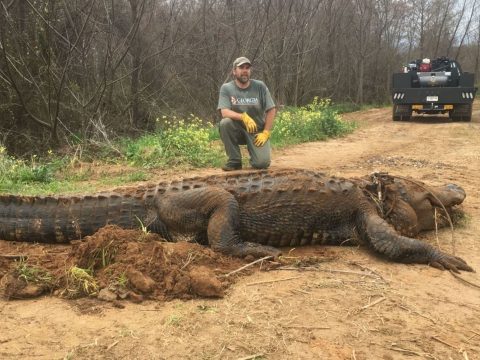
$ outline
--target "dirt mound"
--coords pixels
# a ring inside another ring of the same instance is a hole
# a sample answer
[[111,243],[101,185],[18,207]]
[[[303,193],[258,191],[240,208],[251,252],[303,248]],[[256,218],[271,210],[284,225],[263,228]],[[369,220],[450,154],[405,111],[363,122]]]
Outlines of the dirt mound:
[[175,298],[188,299],[194,297],[223,297],[225,291],[235,278],[223,275],[244,265],[245,261],[219,254],[206,247],[192,243],[166,243],[159,235],[147,233],[137,230],[125,230],[112,225],[101,229],[95,234],[73,244],[69,248],[61,247],[62,252],[54,245],[19,244],[17,248],[18,254],[1,256],[0,295],[7,299],[34,297],[49,291],[59,296],[70,298],[86,296],[95,296],[102,300],[113,301],[125,298],[138,303],[146,298],[165,300]]

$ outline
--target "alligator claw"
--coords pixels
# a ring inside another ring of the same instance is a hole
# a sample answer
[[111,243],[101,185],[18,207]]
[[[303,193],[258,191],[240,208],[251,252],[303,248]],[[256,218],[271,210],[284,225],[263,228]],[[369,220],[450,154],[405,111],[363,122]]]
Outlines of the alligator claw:
[[442,253],[439,257],[431,261],[430,261],[429,265],[438,269],[443,270],[450,270],[456,273],[460,273],[460,270],[470,272],[474,272],[474,269],[467,264],[462,258],[455,256]]

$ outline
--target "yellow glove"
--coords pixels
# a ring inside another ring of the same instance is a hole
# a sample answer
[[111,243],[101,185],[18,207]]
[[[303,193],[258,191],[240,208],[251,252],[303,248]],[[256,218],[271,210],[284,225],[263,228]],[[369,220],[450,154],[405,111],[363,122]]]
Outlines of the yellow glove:
[[256,135],[255,140],[254,142],[255,146],[260,147],[264,145],[266,143],[270,136],[270,131],[266,130],[263,131],[263,132]]
[[257,131],[257,125],[253,119],[245,112],[243,112],[241,117],[242,121],[244,124],[248,133],[253,133]]

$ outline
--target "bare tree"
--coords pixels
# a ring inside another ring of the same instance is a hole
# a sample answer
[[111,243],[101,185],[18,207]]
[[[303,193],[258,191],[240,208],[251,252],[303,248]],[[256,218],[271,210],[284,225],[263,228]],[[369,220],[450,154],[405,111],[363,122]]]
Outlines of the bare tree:
[[214,119],[219,86],[230,77],[232,60],[246,54],[254,63],[254,76],[265,81],[279,104],[303,105],[316,96],[360,103],[389,101],[391,73],[410,60],[423,57],[453,56],[461,61],[464,69],[480,72],[480,32],[478,0],[261,0],[254,2],[246,0],[88,0],[81,2],[46,0],[0,0],[0,133],[10,151],[22,154],[48,147],[79,142],[109,142],[116,136],[137,134],[155,129],[155,119],[163,114],[198,114],[207,119]]

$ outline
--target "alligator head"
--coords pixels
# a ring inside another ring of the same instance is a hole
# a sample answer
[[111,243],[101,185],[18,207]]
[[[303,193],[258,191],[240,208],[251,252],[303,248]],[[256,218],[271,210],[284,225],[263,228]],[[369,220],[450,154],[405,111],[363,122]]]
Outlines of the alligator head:
[[448,226],[453,213],[457,211],[454,207],[462,203],[466,197],[466,193],[460,186],[453,184],[449,184],[442,186],[429,186],[413,179],[394,177],[390,183],[385,185],[385,200],[383,207],[386,219],[389,222],[401,233],[408,236],[413,236],[424,230],[432,230],[438,227]]

